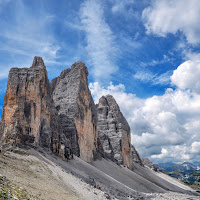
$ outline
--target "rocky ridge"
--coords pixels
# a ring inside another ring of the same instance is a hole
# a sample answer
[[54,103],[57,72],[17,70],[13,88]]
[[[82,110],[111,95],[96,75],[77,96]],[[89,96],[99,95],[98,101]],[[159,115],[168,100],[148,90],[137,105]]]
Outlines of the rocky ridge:
[[27,145],[44,147],[58,154],[64,159],[70,159],[75,155],[88,162],[92,161],[100,155],[122,165],[132,168],[133,161],[142,165],[139,155],[135,149],[131,144],[131,139],[130,128],[119,107],[114,98],[110,95],[104,96],[99,100],[99,104],[95,106],[91,93],[88,86],[88,72],[87,68],[83,62],[79,61],[73,64],[70,68],[65,70],[56,78],[49,82],[45,65],[41,57],[35,57],[31,68],[12,68],[9,73],[9,77],[0,127],[1,145]]
[[140,166],[144,166],[142,159],[137,151],[133,145],[131,145],[132,147],[132,151],[133,163],[136,163],[140,165]]
[[[0,184],[0,193],[9,198],[11,193],[15,195],[31,195],[31,199],[92,199],[96,200],[109,199],[123,199],[125,200],[136,199],[200,199],[199,195],[186,186],[179,184],[174,180],[168,180],[163,173],[153,171],[149,169],[152,163],[143,161],[136,150],[131,144],[131,139],[130,128],[117,103],[111,95],[104,96],[99,100],[99,104],[95,106],[88,85],[88,70],[84,63],[80,61],[73,64],[71,68],[63,71],[60,76],[49,82],[46,69],[43,60],[39,57],[35,57],[31,67],[22,69],[14,68],[10,70],[7,90],[3,109],[3,113],[0,123],[0,164],[1,174],[9,180],[12,184]],[[18,188],[23,186],[26,191],[22,194]],[[167,193],[171,191],[170,197]]]
[[154,164],[147,158],[143,158],[141,159],[144,166],[156,172],[162,172],[163,170],[158,166]]

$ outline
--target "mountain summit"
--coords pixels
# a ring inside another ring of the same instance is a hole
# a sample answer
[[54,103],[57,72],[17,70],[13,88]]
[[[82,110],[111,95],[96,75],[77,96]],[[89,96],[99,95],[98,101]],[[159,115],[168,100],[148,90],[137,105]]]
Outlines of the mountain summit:
[[[0,124],[0,198],[13,199],[10,195],[15,194],[23,196],[21,189],[14,188],[15,183],[24,188],[31,193],[31,199],[60,199],[84,199],[93,200],[116,199],[130,200],[131,199],[166,199],[165,196],[167,194],[167,199],[179,199],[187,197],[191,199],[197,199],[198,194],[194,193],[190,188],[170,179],[165,175],[151,167],[152,163],[143,161],[137,151],[131,143],[131,131],[128,123],[121,111],[114,97],[110,95],[103,96],[99,99],[99,103],[95,106],[88,84],[88,70],[84,63],[80,61],[76,62],[69,68],[65,70],[56,78],[49,82],[45,65],[41,57],[34,57],[33,63],[30,68],[12,68],[9,73],[7,88],[4,100],[3,112]],[[168,196],[167,192],[172,191]],[[29,195],[25,191],[24,194]]]
[[60,76],[49,82],[45,65],[41,57],[34,57],[33,63],[30,68],[12,68],[9,73],[9,77],[3,110],[0,133],[1,143],[4,146],[14,145],[15,146],[26,145],[38,147],[39,146],[46,148],[59,155],[64,159],[70,159],[75,155],[88,162],[92,162],[96,157],[101,156],[116,161],[116,163],[124,165],[131,169],[133,162],[133,156],[131,144],[131,139],[130,128],[126,120],[122,114],[114,98],[110,95],[101,98],[96,108],[90,91],[88,85],[88,70],[84,63],[80,61],[74,63],[71,67],[61,72]]
[[35,57],[33,63],[32,67],[28,68],[12,68],[9,73],[9,77],[7,85],[7,90],[4,99],[3,113],[1,121],[1,127],[0,132],[1,142],[4,146],[13,145],[23,145],[38,146],[44,147],[50,149],[54,152],[58,152],[59,146],[59,138],[60,130],[58,124],[57,112],[55,108],[53,100],[51,91],[51,87],[48,78],[46,68],[43,61],[41,57]]

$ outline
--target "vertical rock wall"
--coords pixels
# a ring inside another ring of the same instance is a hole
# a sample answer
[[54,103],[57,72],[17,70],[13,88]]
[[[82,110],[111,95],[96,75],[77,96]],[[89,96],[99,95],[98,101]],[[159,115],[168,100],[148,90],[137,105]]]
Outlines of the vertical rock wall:
[[84,160],[88,162],[92,161],[97,150],[97,128],[96,109],[90,91],[88,87],[88,72],[87,68],[83,62],[79,61],[72,65],[71,69],[67,69],[63,71],[59,77],[52,80],[53,97],[56,109],[60,118],[60,122],[64,135],[69,139],[73,154],[77,155]]
[[32,66],[29,68],[12,68],[9,73],[9,79],[7,85],[7,90],[4,99],[3,113],[1,121],[1,143],[6,144],[27,144],[35,146],[39,145],[43,147],[51,148],[54,152],[58,151],[58,139],[59,133],[57,121],[56,116],[56,110],[54,107],[49,80],[48,80],[46,68],[43,61],[41,57],[35,57]]
[[0,124],[0,145],[12,144],[16,144],[37,146],[39,145],[50,149],[64,158],[72,158],[73,154],[90,163],[99,152],[119,164],[122,164],[131,168],[134,161],[142,165],[139,155],[133,146],[131,146],[131,139],[130,128],[114,98],[110,95],[101,98],[96,108],[88,86],[88,70],[84,63],[80,61],[73,64],[71,68],[63,71],[60,76],[52,80],[51,84],[49,83],[46,68],[41,57],[35,57],[31,68],[13,68],[10,70],[8,83],[4,101],[3,112]]
[[144,166],[143,163],[143,162],[139,154],[133,145],[132,146],[132,153],[133,161],[134,163],[138,163],[139,165]]
[[102,144],[104,152],[106,156],[119,164],[122,164],[130,168],[132,167],[133,160],[132,156],[131,141],[130,128],[126,120],[120,110],[118,105],[115,100],[111,95],[107,95],[106,97],[104,96],[100,98],[99,103],[97,106],[98,120],[98,137]]

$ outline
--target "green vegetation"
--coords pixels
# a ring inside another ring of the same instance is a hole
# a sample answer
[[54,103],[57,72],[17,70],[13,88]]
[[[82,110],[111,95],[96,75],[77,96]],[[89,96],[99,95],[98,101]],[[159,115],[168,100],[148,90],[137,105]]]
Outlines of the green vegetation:
[[9,200],[13,199],[18,200],[31,200],[31,198],[26,191],[26,190],[20,188],[11,183],[7,178],[6,180],[6,177],[0,175],[0,200]]

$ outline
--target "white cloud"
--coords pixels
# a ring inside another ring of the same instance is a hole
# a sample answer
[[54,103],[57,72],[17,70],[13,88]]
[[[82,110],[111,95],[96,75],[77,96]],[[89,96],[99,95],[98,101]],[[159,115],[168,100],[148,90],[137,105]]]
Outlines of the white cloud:
[[183,161],[188,160],[191,158],[189,154],[183,154],[181,158],[183,159],[181,160],[185,160]]
[[157,74],[153,74],[151,71],[147,70],[141,70],[135,73],[133,77],[136,79],[141,81],[145,83],[149,83],[153,85],[165,85],[170,84],[170,77],[172,73],[171,71],[168,71],[164,73],[159,75]]
[[172,77],[171,75],[171,80],[173,84],[175,84],[178,88],[183,89],[191,89],[196,92],[199,93],[200,93],[200,81],[199,76],[200,78],[200,54],[192,54],[188,56],[190,57],[190,59],[181,64],[176,70],[174,70]]
[[122,0],[124,1],[118,0],[111,0],[111,1],[113,4],[112,8],[112,12],[116,14],[117,13],[123,13],[124,15],[124,12],[127,16],[127,14],[129,15],[133,14],[133,11],[131,7],[130,9],[130,5],[134,4],[135,2],[135,0]]
[[[0,74],[0,79],[7,78],[10,67],[23,67],[25,63],[30,63],[34,56],[42,56],[46,63],[55,62],[58,52],[60,48],[55,39],[53,35],[52,28],[52,24],[54,20],[54,17],[43,10],[42,12],[38,12],[42,9],[39,4],[37,12],[30,12],[29,8],[24,2],[20,0],[16,3],[14,1],[10,1],[1,1],[0,6],[5,3],[12,4],[12,16],[8,16],[8,18],[5,22],[4,17],[0,22],[1,29],[0,32],[0,36],[1,40],[0,45],[0,51],[6,54],[8,58],[8,60],[5,65],[1,64],[0,69],[4,71]],[[26,66],[28,68],[30,64]],[[5,66],[10,65],[7,67]]]
[[[125,91],[125,87],[123,84],[115,85],[111,82],[109,86],[105,88],[101,86],[98,82],[94,82],[96,83],[91,83],[90,82],[89,87],[94,98],[95,103],[97,104],[100,98],[104,95],[110,94],[114,96],[114,97],[117,101],[123,111],[123,113],[126,113],[126,117],[128,118],[132,116],[134,114],[131,112],[135,112],[137,106],[142,106],[143,102],[144,101],[138,98],[137,98],[135,94],[127,93]],[[131,108],[133,109],[130,109]]]
[[169,57],[170,56],[164,55],[163,54],[163,58],[160,60],[153,60],[149,62],[142,62],[139,64],[143,67],[147,67],[152,66],[161,65],[165,63],[170,62],[174,59]]
[[7,78],[8,76],[9,69],[7,67],[5,70],[5,66],[1,66],[3,67],[0,67],[1,71],[0,76],[0,80]]
[[191,150],[191,153],[200,153],[200,142],[193,142],[191,148],[192,146]]
[[143,18],[145,25],[148,34],[151,33],[164,37],[169,33],[175,34],[179,31],[183,33],[185,36],[188,42],[193,44],[198,43],[200,42],[200,36],[199,38],[200,30],[199,22],[200,14],[200,1],[198,0],[154,0],[156,1],[152,1],[151,6],[148,7],[144,9],[143,14]]
[[154,158],[163,159],[165,157],[169,156],[169,153],[167,149],[162,148],[161,153],[162,154],[157,155],[153,155],[150,157]]
[[83,30],[84,30],[86,34],[87,44],[86,50],[87,50],[89,58],[90,64],[94,67],[92,72],[94,76],[95,80],[108,80],[112,74],[116,72],[117,71],[117,67],[115,64],[115,56],[117,52],[117,48],[115,42],[115,38],[109,26],[106,22],[104,16],[103,7],[99,0],[94,1],[92,0],[86,0],[81,6],[80,12],[80,16]]
[[176,160],[182,161],[186,159],[187,155],[190,155],[190,158],[195,158],[190,149],[193,142],[193,152],[197,151],[195,142],[200,141],[199,131],[200,133],[200,122],[199,118],[200,114],[200,95],[189,90],[179,90],[181,89],[174,90],[170,88],[161,96],[155,96],[145,99],[137,98],[133,93],[126,93],[125,86],[121,84],[117,85],[110,84],[107,88],[103,87],[97,83],[90,83],[90,88],[96,104],[102,95],[110,94],[114,96],[119,105],[122,112],[128,121],[132,131],[132,144],[135,145],[140,154],[145,157],[150,155],[153,160],[158,160],[159,156],[164,161],[171,160],[178,161]]

